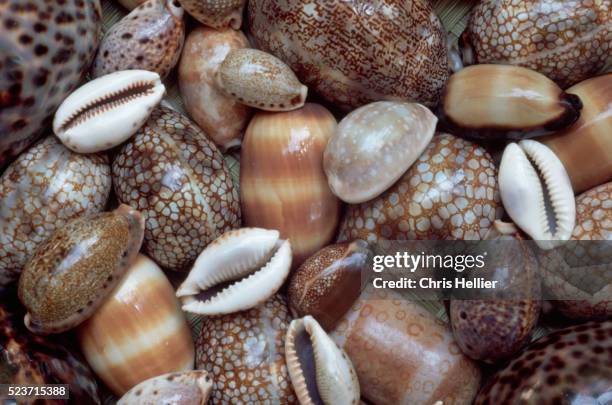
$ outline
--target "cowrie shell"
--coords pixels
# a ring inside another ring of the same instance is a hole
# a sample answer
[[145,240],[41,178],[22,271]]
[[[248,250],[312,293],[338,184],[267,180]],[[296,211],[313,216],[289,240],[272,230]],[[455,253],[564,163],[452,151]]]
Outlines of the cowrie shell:
[[159,404],[206,404],[213,388],[213,382],[209,375],[209,373],[203,370],[194,370],[181,372],[169,373],[148,379],[136,385],[120,398],[116,405],[136,405]]
[[160,76],[156,73],[143,70],[128,70],[111,73],[89,82],[82,86],[65,99],[56,112],[53,123],[54,132],[65,146],[76,152],[83,153],[93,153],[109,149],[125,141],[145,123],[155,106],[159,104],[165,92],[165,88],[161,81]]

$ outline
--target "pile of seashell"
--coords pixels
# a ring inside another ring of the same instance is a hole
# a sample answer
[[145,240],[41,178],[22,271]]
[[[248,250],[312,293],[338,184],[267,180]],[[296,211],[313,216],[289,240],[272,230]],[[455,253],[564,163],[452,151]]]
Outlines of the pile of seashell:
[[[0,384],[69,384],[71,403],[101,404],[109,393],[117,404],[410,404],[501,404],[612,403],[612,282],[593,295],[581,290],[578,301],[550,301],[565,327],[535,341],[535,328],[543,324],[544,293],[574,292],[575,286],[554,272],[538,274],[538,260],[526,241],[548,252],[575,240],[612,240],[612,73],[605,73],[612,49],[612,3],[608,0],[481,0],[472,6],[469,24],[455,47],[428,0],[330,1],[300,0],[170,0],[117,0],[128,13],[102,35],[100,0],[58,2],[6,0],[0,6]],[[493,266],[505,267],[505,290],[529,291],[529,298],[513,301],[447,301],[448,324],[420,305],[385,291],[361,290],[361,274],[368,270],[374,244],[396,240],[510,240],[517,242]],[[167,90],[176,77],[185,112],[168,101]],[[240,175],[233,177],[228,156],[240,157]],[[558,265],[553,256],[547,257],[549,267]]]

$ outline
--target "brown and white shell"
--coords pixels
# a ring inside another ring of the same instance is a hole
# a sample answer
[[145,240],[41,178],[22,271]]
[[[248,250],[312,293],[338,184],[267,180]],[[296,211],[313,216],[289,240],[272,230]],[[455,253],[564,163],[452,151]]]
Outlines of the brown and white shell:
[[404,175],[390,188],[378,197],[365,203],[349,206],[340,227],[339,241],[361,239],[371,242],[382,240],[448,239],[469,240],[477,240],[483,238],[495,220],[500,218],[502,212],[497,177],[497,170],[492,158],[485,149],[469,141],[447,134],[442,133],[434,136],[432,140],[423,153]]
[[135,69],[147,70],[158,73],[164,79],[179,60],[185,36],[185,28],[183,18],[184,11],[177,0],[148,0],[133,10],[126,16],[112,27],[104,36],[93,64],[92,73],[95,78],[115,71]]
[[51,117],[62,100],[79,84],[94,58],[101,34],[101,9],[99,0],[62,2],[38,0],[10,0],[0,2],[0,15],[2,19],[0,54],[0,111],[0,171],[16,156],[29,146],[48,127]]
[[8,167],[0,179],[0,249],[0,285],[16,281],[22,269],[38,245],[69,220],[101,212],[105,207],[111,188],[110,166],[106,157],[102,155],[83,155],[75,153],[66,148],[54,136],[49,136],[30,148]]
[[137,7],[141,4],[148,0],[117,0],[120,4],[129,10],[132,10]]
[[242,24],[242,18],[243,10],[246,0],[178,0],[185,9],[185,10],[201,23],[207,26],[218,29],[230,27],[235,30],[239,30]]
[[202,315],[218,315],[236,312],[252,308],[264,302],[277,292],[287,277],[291,268],[292,255],[289,241],[280,240],[278,231],[255,228],[242,228],[227,232],[208,245],[198,257],[185,281],[181,284],[176,293],[183,303],[183,310]]
[[312,316],[308,315],[303,318],[293,320],[288,328],[285,343],[285,350],[287,366],[292,383],[300,404],[305,405],[323,404],[328,405],[355,405],[359,403],[360,397],[360,391],[356,373],[350,360],[346,354],[327,334]]
[[290,381],[285,360],[284,340],[290,320],[288,309],[284,298],[277,294],[259,306],[246,311],[215,317],[204,317],[196,343],[196,368],[208,371],[214,383],[209,403],[213,404],[244,403],[295,404],[297,400]]
[[228,230],[239,227],[240,221],[240,210],[238,194],[222,155],[202,131],[184,115],[165,107],[159,107],[154,110],[146,124],[120,149],[113,162],[112,171],[114,190],[119,200],[141,211],[146,223],[144,249],[149,256],[164,268],[180,271],[186,271],[206,245]]
[[135,386],[120,398],[116,405],[156,405],[161,404],[184,405],[201,405],[206,404],[212,390],[212,381],[206,371],[200,370],[164,374],[147,380]]
[[464,59],[476,63],[495,63],[519,65],[533,69],[547,76],[564,88],[593,76],[606,65],[612,45],[612,6],[609,0],[574,0],[570,1],[540,0],[517,1],[511,0],[482,0],[473,8],[468,26],[462,36]]
[[187,111],[191,117],[198,125],[223,151],[241,144],[243,132],[247,125],[252,113],[252,109],[228,95],[217,86],[216,74],[221,64],[230,50],[249,47],[250,45],[245,35],[240,31],[229,28],[218,30],[200,26],[191,31],[187,37],[178,68],[178,82],[181,96]]
[[356,109],[343,118],[327,145],[324,156],[324,167],[330,187],[336,196],[348,203],[361,203],[376,197],[393,185],[418,158],[427,146],[434,135],[437,119],[433,113],[422,105],[415,103],[380,101]]
[[93,314],[100,306],[118,283],[125,272],[136,258],[142,242],[144,230],[144,221],[139,213],[127,206],[123,205],[114,211],[73,219],[53,233],[49,238],[39,245],[34,255],[25,266],[19,280],[18,291],[20,300],[28,311],[24,320],[27,327],[33,332],[42,334],[59,333],[75,327]]
[[402,1],[398,0],[382,0],[375,2],[355,1],[277,0],[251,0],[248,4],[249,25],[259,48],[275,55],[289,65],[301,81],[335,105],[347,109],[384,99],[415,101],[431,107],[437,104],[443,87],[449,75],[448,69],[446,37],[442,25],[427,0]]

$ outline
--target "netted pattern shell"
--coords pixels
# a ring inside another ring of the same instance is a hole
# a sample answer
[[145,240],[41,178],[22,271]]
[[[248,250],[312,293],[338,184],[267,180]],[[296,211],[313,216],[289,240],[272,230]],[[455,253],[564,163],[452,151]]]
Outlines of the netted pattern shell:
[[72,0],[61,2],[37,0],[28,1],[16,0],[0,1],[0,20],[2,28],[2,40],[0,47],[0,111],[0,168],[4,166],[11,157],[16,155],[29,145],[34,139],[50,122],[50,118],[59,104],[77,85],[93,59],[98,44],[101,25],[101,13],[99,0]]
[[163,267],[175,270],[186,270],[208,243],[227,231],[240,226],[240,210],[238,194],[222,155],[211,140],[186,117],[175,111],[162,107],[154,110],[148,121],[121,149],[115,158],[112,169],[115,192],[120,201],[139,210],[146,220],[145,237],[145,249],[148,255]]
[[8,167],[0,179],[0,260],[0,285],[16,280],[21,270],[38,245],[69,220],[75,218],[101,212],[104,208],[111,189],[110,167],[106,156],[93,154],[84,155],[72,152],[61,144],[56,137],[49,136],[30,148]]

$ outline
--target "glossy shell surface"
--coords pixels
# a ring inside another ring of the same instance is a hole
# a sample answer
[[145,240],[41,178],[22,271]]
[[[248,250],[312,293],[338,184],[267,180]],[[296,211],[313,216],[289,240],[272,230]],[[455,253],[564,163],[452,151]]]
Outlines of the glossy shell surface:
[[335,234],[339,215],[340,203],[330,190],[323,168],[323,153],[326,145],[337,126],[335,118],[323,106],[308,103],[302,108],[294,111],[273,113],[260,112],[255,115],[246,131],[241,152],[240,189],[244,226],[279,230],[281,238],[290,240],[294,256],[293,265],[297,266],[310,255],[331,241]]
[[112,291],[138,253],[143,239],[144,223],[139,213],[126,206],[120,206],[117,210],[74,219],[56,231],[38,247],[32,258],[27,263],[20,277],[18,286],[19,298],[28,311],[25,317],[25,325],[32,331],[45,334],[62,332],[76,326],[94,313]]
[[18,0],[0,2],[0,14],[2,18],[2,34],[3,40],[0,46],[0,68],[3,72],[0,79],[0,167],[4,167],[10,158],[15,156],[28,146],[45,128],[50,122],[50,118],[59,104],[79,83],[94,57],[99,40],[101,25],[101,12],[99,0],[67,2],[63,3],[38,0],[26,2]]
[[242,18],[243,10],[246,0],[179,0],[183,7],[197,20],[204,25],[215,28],[224,28],[231,27],[232,29],[239,30],[242,24]]
[[475,405],[483,405],[524,403],[528,405],[555,403],[606,403],[610,401],[610,388],[612,381],[612,320],[603,322],[583,324],[556,331],[534,342],[519,356],[511,361],[507,366],[492,377],[476,398]]
[[419,102],[429,106],[436,104],[448,76],[446,37],[442,26],[428,1],[420,0],[407,2],[398,0],[382,0],[377,2],[345,1],[322,2],[313,0],[251,0],[248,5],[250,27],[260,48],[275,55],[289,65],[302,82],[337,106],[348,109],[383,99],[397,99]]
[[54,136],[49,136],[31,147],[9,166],[0,179],[0,260],[0,284],[6,284],[17,279],[21,270],[38,245],[69,220],[80,216],[98,213],[104,209],[111,188],[110,168],[107,157],[100,155],[82,155],[72,152],[65,147]]
[[229,28],[217,30],[205,27],[196,27],[187,37],[178,69],[178,80],[181,94],[186,109],[192,118],[198,125],[223,151],[235,146],[239,146],[245,129],[251,116],[251,109],[223,92],[217,85],[216,74],[222,62],[231,50],[249,47],[250,45],[246,37],[242,32]]
[[497,180],[497,172],[492,158],[486,150],[476,144],[448,134],[436,134],[423,153],[405,174],[390,188],[378,197],[365,203],[349,206],[341,223],[339,241],[362,239],[371,242],[382,240],[448,239],[460,239],[473,240],[482,239],[495,220],[501,216],[501,205]]
[[162,106],[154,110],[148,121],[120,150],[113,161],[112,172],[115,192],[119,200],[141,211],[146,221],[144,248],[147,254],[164,268],[180,271],[186,271],[205,246],[226,231],[238,227],[240,223],[240,210],[238,194],[222,155],[202,131],[186,117],[175,111]]
[[139,69],[153,71],[165,78],[178,61],[183,46],[185,35],[185,28],[183,18],[184,11],[177,0],[148,0],[134,9],[107,32],[102,40],[92,68],[93,77],[98,77],[116,71],[132,69]]
[[78,335],[81,348],[87,360],[99,378],[111,389],[114,394],[120,396],[140,382],[165,373],[192,370],[194,362],[194,345],[187,321],[174,294],[173,286],[155,262],[140,254],[114,291],[92,317],[78,327]]
[[117,405],[156,405],[160,404],[185,405],[205,405],[212,390],[212,381],[206,371],[201,370],[164,374],[147,380],[135,386],[117,401]]
[[472,48],[474,63],[497,63],[521,65],[538,71],[555,81],[564,88],[594,75],[605,66],[612,44],[612,4],[607,0],[572,0],[568,1],[540,0],[517,1],[511,0],[485,0],[477,3],[472,12],[470,20],[463,39]]
[[239,402],[246,403],[293,404],[298,402],[292,387],[285,361],[284,340],[290,320],[287,304],[282,296],[276,295],[269,300],[250,310],[222,316],[204,318],[196,343],[196,368],[208,371],[213,379],[214,386],[209,404],[223,404]]

